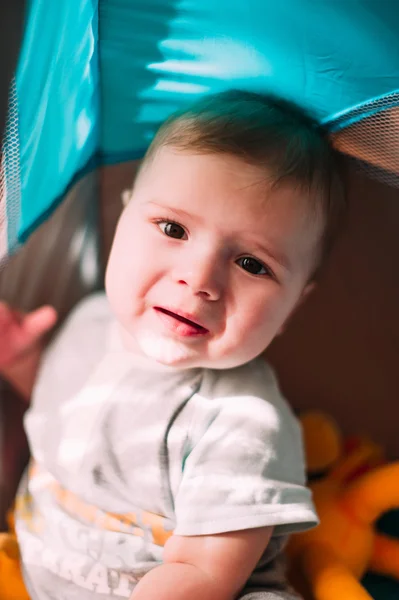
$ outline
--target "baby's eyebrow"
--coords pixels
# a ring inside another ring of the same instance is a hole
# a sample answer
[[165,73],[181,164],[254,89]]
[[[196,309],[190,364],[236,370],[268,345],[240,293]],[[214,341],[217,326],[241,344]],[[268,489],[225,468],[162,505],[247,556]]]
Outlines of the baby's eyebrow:
[[193,215],[187,212],[182,209],[178,208],[168,205],[161,204],[155,201],[148,201],[147,204],[154,206],[164,211],[168,211],[184,218],[192,218]]
[[273,249],[266,245],[256,242],[255,241],[254,246],[256,250],[269,256],[273,261],[277,263],[288,272],[291,272],[293,268],[290,260],[286,253],[274,248]]

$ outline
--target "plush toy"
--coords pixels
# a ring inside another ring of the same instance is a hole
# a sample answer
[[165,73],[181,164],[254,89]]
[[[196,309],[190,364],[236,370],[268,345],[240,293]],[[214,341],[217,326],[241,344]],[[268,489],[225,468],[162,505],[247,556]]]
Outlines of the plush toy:
[[313,412],[302,416],[301,421],[303,426],[307,463],[309,467],[309,482],[320,519],[320,525],[313,530],[292,536],[287,549],[291,579],[295,587],[307,598],[318,600],[373,600],[359,581],[368,569],[399,579],[399,541],[378,533],[374,527],[376,521],[384,512],[399,507],[399,462],[388,464],[384,459],[382,449],[367,438],[351,438],[345,443],[335,422],[323,413]]
[[2,533],[0,535],[0,598],[3,600],[30,600],[24,585],[20,568],[18,544],[15,535]]
[[30,600],[24,584],[20,564],[20,558],[17,540],[15,533],[13,515],[11,511],[8,516],[8,521],[9,533],[0,533],[0,600]]

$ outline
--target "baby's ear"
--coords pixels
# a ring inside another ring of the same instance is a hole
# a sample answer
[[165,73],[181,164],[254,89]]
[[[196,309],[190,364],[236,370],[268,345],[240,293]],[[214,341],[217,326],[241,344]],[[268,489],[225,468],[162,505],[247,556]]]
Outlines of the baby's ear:
[[294,309],[296,311],[303,303],[308,297],[310,294],[314,292],[317,287],[317,283],[314,281],[312,281],[307,284],[303,290],[297,303]]
[[126,189],[122,191],[121,196],[121,200],[124,208],[125,207],[126,207],[130,199],[132,193],[131,189]]
[[317,283],[313,281],[306,285],[296,303],[294,307],[284,323],[276,335],[281,335],[285,330],[292,317],[302,305],[308,297],[317,287]]

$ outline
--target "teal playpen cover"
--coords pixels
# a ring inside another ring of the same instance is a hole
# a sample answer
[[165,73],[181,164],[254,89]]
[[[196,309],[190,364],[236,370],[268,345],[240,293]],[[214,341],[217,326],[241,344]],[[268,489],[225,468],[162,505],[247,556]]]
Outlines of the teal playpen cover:
[[63,197],[66,191],[81,174],[101,163],[114,163],[142,156],[160,122],[170,113],[199,95],[231,87],[273,92],[294,100],[308,109],[332,131],[345,128],[382,110],[388,110],[399,104],[399,8],[393,0],[245,0],[56,0],[27,0],[24,12],[24,27],[15,76],[11,85],[7,124],[3,145],[0,191],[0,256],[6,256],[22,243]]

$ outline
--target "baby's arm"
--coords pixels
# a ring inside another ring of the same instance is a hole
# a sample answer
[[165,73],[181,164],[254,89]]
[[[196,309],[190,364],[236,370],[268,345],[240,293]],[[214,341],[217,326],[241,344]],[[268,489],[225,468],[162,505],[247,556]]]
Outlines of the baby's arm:
[[174,535],[168,541],[164,550],[164,563],[144,576],[133,592],[130,600],[233,600],[244,586],[266,548],[273,531],[272,527],[258,528],[214,535],[186,537]]
[[56,311],[51,307],[45,306],[27,314],[12,308],[0,301],[0,375],[12,385],[25,399],[29,401],[44,347],[43,336],[48,330],[52,328],[56,320]]

